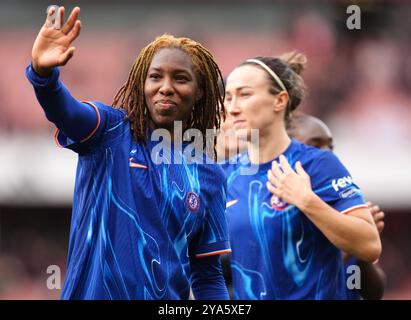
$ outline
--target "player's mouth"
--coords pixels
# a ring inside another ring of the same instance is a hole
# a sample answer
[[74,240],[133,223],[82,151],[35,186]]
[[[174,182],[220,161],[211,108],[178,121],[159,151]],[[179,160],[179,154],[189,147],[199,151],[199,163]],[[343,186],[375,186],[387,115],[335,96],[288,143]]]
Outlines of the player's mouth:
[[177,106],[176,102],[175,102],[171,100],[167,100],[161,99],[163,100],[159,100],[155,102],[156,105],[162,108],[170,108],[175,107]]
[[156,106],[158,111],[162,114],[169,114],[177,110],[177,105],[175,101],[162,99],[161,100],[157,100],[155,103]]
[[238,119],[240,120],[235,120],[233,121],[233,125],[234,129],[244,128],[243,127],[245,126],[246,122],[247,121],[243,120]]

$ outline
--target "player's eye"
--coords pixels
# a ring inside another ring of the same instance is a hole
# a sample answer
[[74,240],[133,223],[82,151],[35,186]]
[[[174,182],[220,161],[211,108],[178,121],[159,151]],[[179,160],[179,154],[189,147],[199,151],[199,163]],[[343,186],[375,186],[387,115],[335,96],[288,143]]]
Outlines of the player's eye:
[[185,82],[189,81],[189,78],[187,76],[183,75],[178,75],[174,78],[179,82]]
[[161,78],[160,74],[156,73],[151,73],[149,76],[150,79],[157,80]]
[[245,91],[247,92],[242,92],[240,93],[240,97],[247,97],[251,96],[251,92],[249,92]]

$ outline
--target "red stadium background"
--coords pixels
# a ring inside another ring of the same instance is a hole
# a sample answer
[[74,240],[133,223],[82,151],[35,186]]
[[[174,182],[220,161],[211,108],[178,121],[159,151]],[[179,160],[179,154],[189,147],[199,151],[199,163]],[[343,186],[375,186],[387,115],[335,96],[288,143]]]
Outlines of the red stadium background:
[[[347,166],[369,200],[379,205],[386,213],[386,227],[382,234],[383,252],[380,261],[388,280],[384,299],[411,299],[411,126],[411,5],[404,1],[356,1],[361,10],[361,30],[349,30],[346,26],[348,1],[204,1],[147,1],[104,1],[58,2],[70,11],[76,4],[81,6],[82,31],[75,44],[77,51],[62,73],[62,79],[78,99],[94,99],[110,104],[117,90],[125,80],[131,65],[141,48],[156,36],[165,33],[195,38],[211,50],[225,75],[245,58],[263,55],[274,55],[295,49],[304,52],[309,60],[305,76],[309,95],[300,110],[322,118],[333,130],[337,154]],[[0,60],[2,64],[0,78],[0,299],[58,299],[61,291],[47,289],[47,266],[58,265],[64,278],[76,162],[76,155],[68,150],[57,149],[53,141],[54,128],[46,119],[24,74],[24,69],[29,62],[33,42],[45,18],[45,10],[50,3],[43,1],[15,1],[0,2]]]

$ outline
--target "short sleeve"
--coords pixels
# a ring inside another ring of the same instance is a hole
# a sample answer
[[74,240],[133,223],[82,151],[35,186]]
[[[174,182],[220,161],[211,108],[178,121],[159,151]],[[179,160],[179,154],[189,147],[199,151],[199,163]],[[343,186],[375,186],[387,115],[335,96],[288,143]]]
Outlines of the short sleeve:
[[228,233],[227,222],[225,214],[226,198],[226,186],[225,175],[220,166],[216,164],[203,166],[208,168],[202,174],[202,189],[205,209],[200,221],[201,225],[198,234],[191,240],[189,245],[190,255],[199,258],[231,252]]
[[363,207],[367,207],[360,189],[354,182],[352,176],[332,151],[322,151],[318,158],[318,161],[315,161],[315,167],[312,174],[310,174],[311,178],[312,187],[315,193],[324,201],[338,211],[343,213],[347,213],[355,209]]
[[56,129],[55,136],[55,141],[58,146],[69,149],[77,153],[82,154],[89,152],[92,148],[102,144],[105,138],[109,132],[126,121],[126,112],[122,109],[116,109],[99,102],[85,101],[81,103],[92,106],[97,113],[97,123],[95,128],[83,139],[79,142],[73,141],[58,129]]

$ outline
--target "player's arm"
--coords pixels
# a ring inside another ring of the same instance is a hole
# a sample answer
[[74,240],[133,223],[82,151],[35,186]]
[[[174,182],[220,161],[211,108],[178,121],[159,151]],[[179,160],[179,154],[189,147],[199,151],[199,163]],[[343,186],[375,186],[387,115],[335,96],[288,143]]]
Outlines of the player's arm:
[[72,57],[76,48],[71,45],[80,33],[81,23],[78,18],[80,10],[78,7],[74,8],[65,24],[64,23],[64,7],[60,7],[57,14],[60,15],[61,25],[61,29],[56,29],[51,25],[50,20],[52,19],[53,11],[49,11],[47,15],[46,21],[42,27],[34,43],[32,51],[32,60],[30,65],[26,69],[26,76],[33,86],[38,100],[45,112],[47,119],[54,123],[65,135],[76,141],[80,141],[96,128],[98,121],[98,117],[96,112],[92,106],[80,102],[73,97],[59,79],[59,71],[57,67],[65,65]]
[[190,259],[191,277],[191,284],[194,297],[198,300],[228,300],[229,296],[224,277],[222,268],[220,255],[215,255],[202,258],[194,257]]
[[214,300],[228,300],[229,296],[224,277],[221,260],[221,254],[231,252],[228,233],[227,223],[225,214],[226,200],[226,177],[220,166],[213,164],[202,166],[201,181],[204,188],[200,191],[203,196],[204,214],[196,216],[200,221],[201,226],[197,234],[190,239],[190,257],[191,279],[192,290],[196,299],[203,300],[213,299]]
[[381,242],[375,225],[369,209],[364,207],[355,209],[345,214],[339,212],[325,202],[313,192],[311,185],[309,176],[302,167],[301,163],[297,162],[296,167],[296,171],[293,170],[284,156],[280,156],[281,170],[278,164],[274,160],[272,168],[269,172],[267,187],[273,194],[287,202],[294,205],[300,209],[322,232],[336,247],[364,261],[374,261],[378,259],[381,253]]

